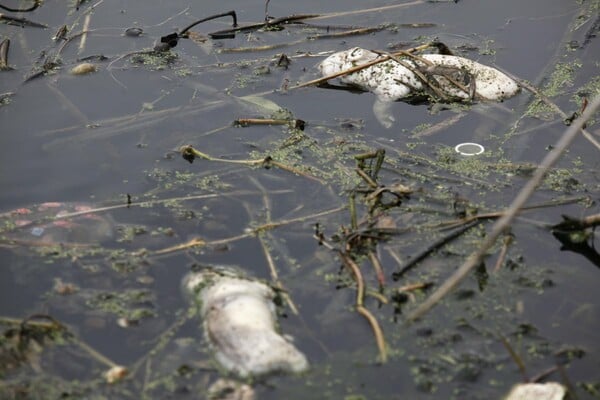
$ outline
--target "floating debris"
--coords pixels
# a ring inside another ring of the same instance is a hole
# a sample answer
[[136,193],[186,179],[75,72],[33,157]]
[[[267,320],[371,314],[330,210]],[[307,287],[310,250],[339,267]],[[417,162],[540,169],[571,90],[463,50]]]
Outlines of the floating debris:
[[506,400],[562,400],[566,393],[565,387],[558,383],[554,382],[550,382],[546,383],[533,383],[519,384],[513,387],[510,393],[506,398]]
[[91,63],[81,63],[74,67],[70,70],[70,73],[74,75],[84,75],[92,73],[97,71],[97,66]]
[[67,37],[69,30],[67,26],[68,25],[62,25],[56,32],[54,36],[52,38],[53,41],[66,40],[67,40]]
[[117,365],[114,366],[104,373],[104,377],[107,383],[112,384],[122,381],[129,373],[129,371],[125,367]]
[[25,8],[14,8],[8,7],[2,4],[0,4],[0,8],[1,8],[7,11],[14,12],[28,12],[32,11],[36,9],[42,4],[42,0],[34,0],[33,4],[29,7]]
[[93,213],[90,205],[82,203],[71,203],[48,202],[33,206],[21,208],[0,214],[0,234],[6,235],[6,241],[14,243],[20,243],[32,245],[49,245],[61,243],[66,244],[91,244],[105,241],[113,237],[113,231],[114,223],[109,216]]
[[201,305],[201,315],[203,319],[205,335],[214,351],[215,357],[222,367],[243,377],[279,372],[300,372],[308,369],[308,363],[304,355],[290,342],[276,331],[276,311],[274,301],[276,294],[272,288],[259,281],[242,278],[225,269],[208,269],[188,274],[183,281],[184,288],[190,295],[195,296]]
[[12,95],[13,97],[15,93],[13,92],[7,92],[5,93],[0,93],[0,107],[4,105],[6,105],[10,103]]
[[455,151],[460,154],[466,156],[472,156],[482,154],[485,150],[483,146],[477,143],[465,142],[467,143],[462,143],[455,146]]
[[14,69],[10,67],[8,63],[8,53],[10,45],[10,40],[8,39],[4,39],[0,44],[0,71],[6,71]]
[[26,18],[13,17],[0,13],[0,21],[4,21],[8,25],[15,25],[23,27],[29,26],[30,27],[45,28],[49,27],[47,25],[26,19]]
[[[518,84],[512,79],[498,70],[465,58],[446,54],[425,54],[417,56],[407,52],[397,57],[356,47],[351,49],[333,54],[320,63],[319,68],[323,76],[328,76],[342,73],[340,81],[377,94],[377,101],[374,107],[375,115],[384,126],[390,128],[394,121],[389,111],[389,103],[398,100],[414,101],[425,99],[431,101],[447,102],[462,101],[501,101],[515,95],[519,90]],[[373,64],[357,71],[346,74],[342,72],[366,64]]]
[[138,37],[142,35],[143,35],[144,32],[142,28],[136,27],[130,27],[125,30],[125,35],[127,36],[134,37]]

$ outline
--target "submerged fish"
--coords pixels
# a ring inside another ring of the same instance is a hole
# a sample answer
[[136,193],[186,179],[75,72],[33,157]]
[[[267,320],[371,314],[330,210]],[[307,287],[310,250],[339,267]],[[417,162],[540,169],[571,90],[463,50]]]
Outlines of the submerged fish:
[[207,269],[203,271],[188,274],[183,281],[184,290],[199,300],[205,335],[213,350],[216,359],[224,369],[243,377],[262,375],[274,372],[301,372],[308,368],[307,358],[294,345],[277,331],[276,309],[273,301],[276,295],[272,288],[262,282],[239,277],[226,270]]
[[[350,74],[344,75],[340,78],[341,82],[352,85],[377,95],[377,100],[374,106],[374,112],[379,121],[387,128],[391,127],[394,120],[389,111],[391,102],[421,96],[425,94],[438,97],[440,101],[480,100],[487,101],[501,101],[515,95],[519,90],[518,84],[505,74],[496,69],[462,57],[439,54],[422,54],[419,60],[402,56],[402,64],[395,60],[389,59]],[[323,76],[329,76],[384,57],[386,55],[356,47],[351,49],[333,54],[318,65]],[[430,92],[433,86],[438,92]],[[458,82],[459,86],[451,81]]]

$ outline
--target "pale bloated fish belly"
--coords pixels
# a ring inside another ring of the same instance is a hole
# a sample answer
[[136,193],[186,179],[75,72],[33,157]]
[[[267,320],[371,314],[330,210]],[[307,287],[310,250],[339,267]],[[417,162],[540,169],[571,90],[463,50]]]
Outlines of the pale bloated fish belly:
[[273,301],[275,293],[269,286],[262,282],[236,277],[235,275],[208,270],[200,272],[190,273],[184,280],[184,290],[201,300],[201,312],[205,334],[214,352],[215,357],[222,367],[242,377],[266,374],[276,372],[301,372],[308,368],[307,358],[294,345],[280,334],[277,329],[276,310]]

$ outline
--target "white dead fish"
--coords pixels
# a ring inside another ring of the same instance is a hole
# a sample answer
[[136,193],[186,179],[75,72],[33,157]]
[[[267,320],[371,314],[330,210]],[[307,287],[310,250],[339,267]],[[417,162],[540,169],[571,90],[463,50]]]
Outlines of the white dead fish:
[[274,303],[275,293],[269,286],[264,283],[239,277],[228,271],[207,270],[188,274],[183,281],[184,289],[200,301],[205,335],[214,351],[216,360],[227,370],[235,373],[241,377],[266,374],[273,372],[301,372],[308,368],[306,357],[291,343],[277,332],[276,312]]
[[[394,101],[422,95],[428,91],[428,86],[414,71],[418,71],[437,87],[438,93],[447,99],[466,100],[502,101],[515,95],[519,90],[518,84],[499,70],[462,57],[438,54],[424,54],[419,56],[428,63],[410,58],[402,57],[403,65],[391,59],[365,68],[361,70],[341,77],[340,81],[377,94],[377,100],[374,106],[374,112],[379,121],[387,128],[391,127],[394,119],[389,112],[390,103]],[[351,49],[333,54],[320,63],[319,68],[324,77],[385,57],[375,52],[356,47]],[[464,90],[450,81],[448,77],[462,84]]]

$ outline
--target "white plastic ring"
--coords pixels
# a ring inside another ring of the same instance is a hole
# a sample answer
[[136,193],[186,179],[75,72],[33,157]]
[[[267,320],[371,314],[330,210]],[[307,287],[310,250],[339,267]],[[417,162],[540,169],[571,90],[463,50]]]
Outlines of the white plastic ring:
[[485,150],[483,146],[477,143],[465,142],[467,143],[463,143],[459,144],[455,147],[455,151],[460,154],[466,156],[472,156],[482,154]]

